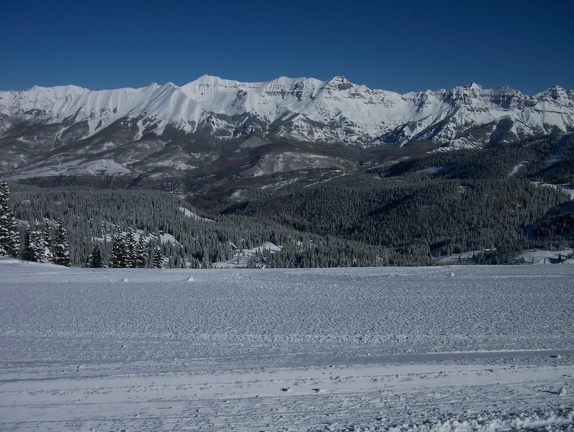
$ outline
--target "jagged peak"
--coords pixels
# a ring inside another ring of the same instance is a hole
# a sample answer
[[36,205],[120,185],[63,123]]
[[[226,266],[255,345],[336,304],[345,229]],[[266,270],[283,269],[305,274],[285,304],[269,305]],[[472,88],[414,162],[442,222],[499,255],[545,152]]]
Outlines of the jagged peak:
[[335,76],[326,82],[324,87],[327,88],[334,88],[340,90],[345,90],[353,87],[353,84],[349,81],[343,76]]
[[349,82],[346,77],[342,76],[335,76],[328,81],[328,83],[339,84],[343,83],[347,83]]
[[484,90],[483,89],[482,86],[474,82],[473,82],[469,84],[467,84],[464,88],[471,90],[480,91]]
[[558,85],[556,85],[551,87],[547,90],[556,91],[567,91],[564,88]]
[[474,82],[471,83],[463,86],[456,86],[448,90],[446,90],[446,93],[455,94],[466,94],[464,95],[479,93],[481,93],[485,90],[480,85]]
[[508,86],[503,86],[492,90],[488,90],[492,96],[503,97],[511,97],[520,98],[524,97],[524,94],[518,90],[512,88]]
[[501,92],[510,93],[521,93],[521,92],[511,87],[507,86],[502,86],[497,88],[493,91]]
[[550,99],[554,101],[565,100],[570,100],[570,101],[574,100],[574,91],[564,89],[561,86],[555,85],[533,96],[533,100],[534,99],[541,101]]

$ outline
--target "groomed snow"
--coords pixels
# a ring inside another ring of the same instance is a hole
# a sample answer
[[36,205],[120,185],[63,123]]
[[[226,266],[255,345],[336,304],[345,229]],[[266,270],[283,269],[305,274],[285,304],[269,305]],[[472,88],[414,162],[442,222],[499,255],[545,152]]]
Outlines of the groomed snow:
[[441,431],[574,430],[574,265],[524,266],[274,270],[108,270],[65,268],[0,258],[0,431],[42,431],[92,430],[105,431],[197,430],[202,431],[352,431]]

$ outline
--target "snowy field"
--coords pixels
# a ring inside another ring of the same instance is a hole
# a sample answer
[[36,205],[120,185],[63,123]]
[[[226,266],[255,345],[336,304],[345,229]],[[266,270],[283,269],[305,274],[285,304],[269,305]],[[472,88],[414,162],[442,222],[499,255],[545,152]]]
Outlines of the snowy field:
[[574,430],[574,265],[461,267],[277,270],[112,270],[72,269],[1,259],[0,264],[0,431],[161,431],[170,430],[227,431],[453,431]]

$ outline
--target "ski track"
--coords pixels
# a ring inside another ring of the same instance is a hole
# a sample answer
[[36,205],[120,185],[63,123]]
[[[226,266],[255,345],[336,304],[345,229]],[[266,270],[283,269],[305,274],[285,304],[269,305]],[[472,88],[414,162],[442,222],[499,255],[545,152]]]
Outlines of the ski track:
[[574,430],[574,266],[459,267],[277,270],[99,270],[62,268],[0,259],[0,431],[152,431],[181,430],[216,431],[513,431]]

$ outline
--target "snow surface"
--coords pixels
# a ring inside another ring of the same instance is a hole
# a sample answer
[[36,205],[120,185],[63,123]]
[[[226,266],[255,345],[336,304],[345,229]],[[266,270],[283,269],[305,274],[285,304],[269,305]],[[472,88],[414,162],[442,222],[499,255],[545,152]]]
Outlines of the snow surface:
[[56,165],[44,167],[23,172],[10,178],[16,180],[26,178],[32,176],[42,177],[62,175],[75,175],[79,174],[102,175],[117,175],[130,174],[131,172],[128,168],[110,159],[97,159],[78,163],[78,161],[62,162]]
[[0,258],[0,431],[60,431],[77,430],[114,431],[189,430],[212,431],[366,431],[449,431],[574,430],[574,265],[531,266],[268,270],[143,270],[66,268]]
[[215,222],[211,219],[201,217],[195,213],[185,208],[180,206],[179,209],[185,216],[190,218],[196,221],[211,222]]
[[574,200],[574,189],[571,185],[567,184],[563,184],[559,185],[546,183],[534,182],[532,183],[543,187],[550,187],[555,189],[560,190],[569,195],[571,200]]
[[[525,250],[515,256],[514,259],[518,262],[522,262],[526,264],[553,264],[557,263],[574,264],[574,249],[566,249],[558,251],[539,249],[535,249],[531,250]],[[475,262],[475,258],[483,253],[491,251],[491,249],[481,250],[465,251],[465,252],[444,256],[437,257],[433,260],[438,264],[450,264],[471,263]]]
[[562,262],[568,264],[574,264],[574,249],[565,249],[560,251],[538,250],[526,250],[520,253],[516,258],[519,259],[523,259],[525,263],[538,264],[549,264],[558,263]]
[[[230,244],[233,254],[232,258],[226,261],[217,262],[213,264],[213,268],[222,269],[234,269],[247,268],[250,260],[253,257],[257,254],[261,254],[268,250],[271,253],[276,253],[282,250],[282,247],[268,241],[266,241],[259,246],[249,249],[240,248],[233,243]],[[256,264],[260,268],[264,268],[264,265]]]

